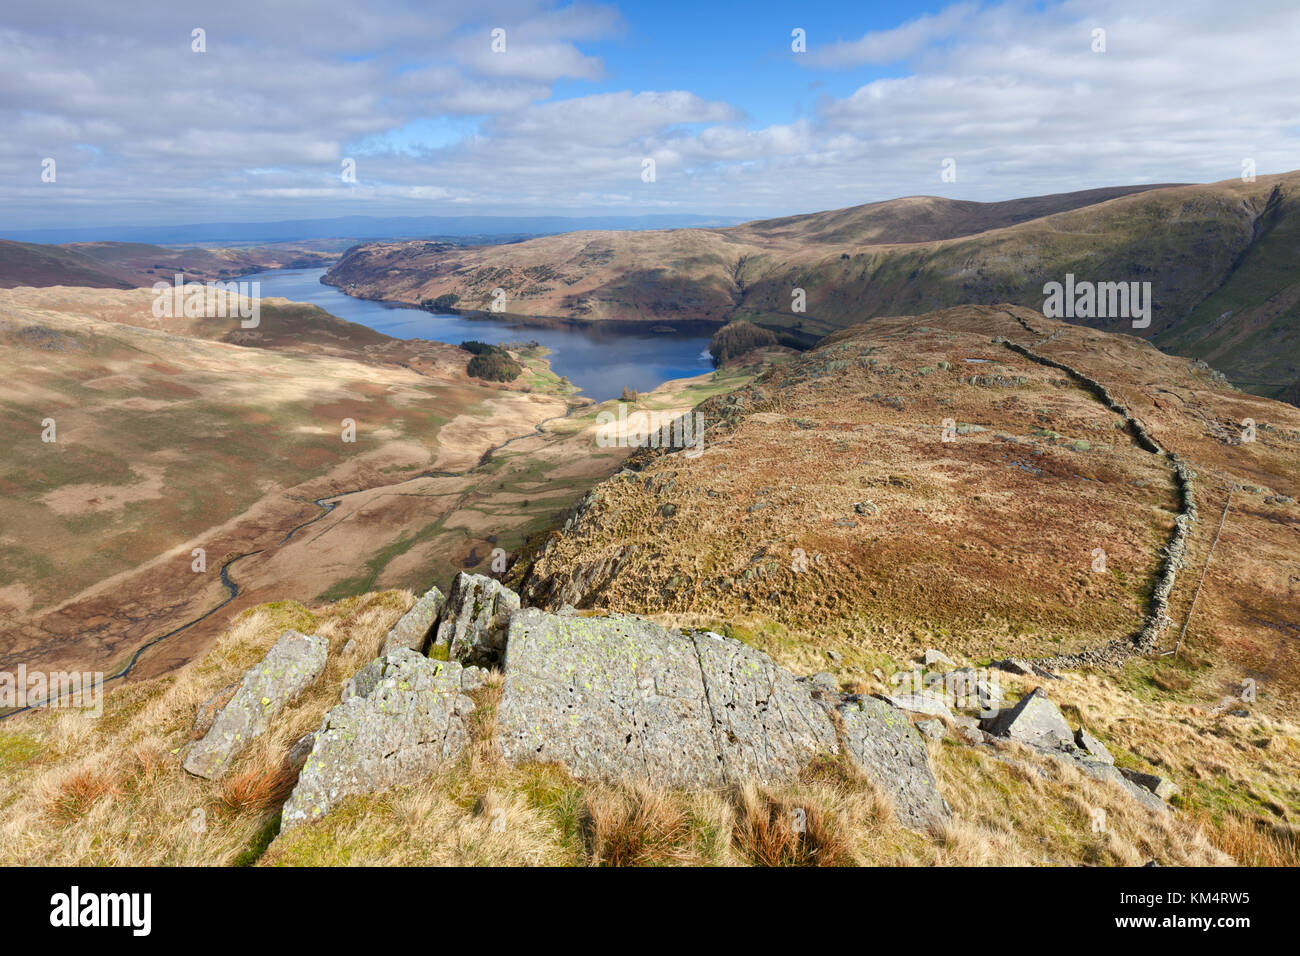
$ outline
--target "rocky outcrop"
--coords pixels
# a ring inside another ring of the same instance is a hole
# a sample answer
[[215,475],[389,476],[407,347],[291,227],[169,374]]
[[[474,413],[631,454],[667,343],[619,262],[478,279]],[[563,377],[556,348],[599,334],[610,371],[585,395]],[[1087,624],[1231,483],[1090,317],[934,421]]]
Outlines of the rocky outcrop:
[[1103,743],[1082,727],[1075,733],[1075,744],[1091,758],[1107,764],[1113,764],[1115,760]]
[[504,650],[511,613],[520,609],[519,596],[493,578],[460,572],[455,579],[434,639],[437,655],[467,664],[491,664],[499,662]]
[[388,633],[381,647],[381,656],[392,650],[402,647],[422,653],[427,647],[431,633],[447,601],[438,587],[432,587],[405,613]]
[[346,796],[382,790],[423,779],[445,762],[460,755],[470,738],[464,720],[474,711],[474,703],[462,693],[460,664],[429,659],[407,648],[398,647],[367,665],[352,680],[345,700],[328,713],[314,739],[312,748],[282,815],[283,830],[320,817]]
[[1127,781],[1153,794],[1162,800],[1167,801],[1180,793],[1178,786],[1171,781],[1156,774],[1150,774],[1126,768],[1120,768],[1120,772]]
[[1049,700],[1040,688],[1036,688],[1013,706],[998,713],[982,722],[982,728],[993,735],[1048,749],[1067,749],[1074,746],[1074,734],[1057,706]]
[[[1071,731],[1059,709],[1046,696],[1039,687],[1012,706],[981,722],[991,743],[1001,739],[1013,741],[1072,765],[1091,778],[1114,784],[1153,812],[1166,812],[1165,799],[1178,790],[1171,782],[1163,781],[1167,785],[1162,792],[1157,786],[1161,778],[1116,768],[1112,756],[1102,743],[1082,728],[1076,733]],[[1146,779],[1134,781],[1135,776]]]
[[507,645],[504,691],[498,713],[501,748],[508,761],[561,762],[575,777],[619,781],[646,779],[670,787],[713,787],[749,780],[770,783],[792,780],[816,756],[844,753],[894,797],[901,819],[918,826],[933,822],[948,813],[930,772],[923,742],[907,721],[879,702],[857,699],[845,704],[831,686],[796,679],[760,651],[710,632],[683,633],[631,616],[590,617],[562,616],[528,608],[512,616]]
[[919,693],[913,694],[880,695],[880,699],[897,709],[933,717],[942,717],[950,720],[953,716],[944,699],[942,694]]
[[197,710],[191,733],[191,740],[200,740],[209,732],[216,718],[227,705],[239,689],[241,682],[235,681],[223,688],[200,704]]
[[246,672],[238,689],[213,720],[210,729],[187,753],[183,766],[188,772],[209,779],[217,778],[228,769],[233,758],[265,731],[274,717],[289,702],[314,682],[324,668],[328,653],[328,643],[324,638],[291,630],[284,633],[260,663]]
[[757,651],[713,634],[687,635],[632,616],[561,617],[526,608],[510,624],[503,696],[497,713],[503,751],[509,761],[562,762],[575,777],[611,780],[645,778],[676,787],[709,787],[751,778],[765,783],[790,778],[818,754],[834,752],[837,740],[823,707],[813,701],[812,692]]

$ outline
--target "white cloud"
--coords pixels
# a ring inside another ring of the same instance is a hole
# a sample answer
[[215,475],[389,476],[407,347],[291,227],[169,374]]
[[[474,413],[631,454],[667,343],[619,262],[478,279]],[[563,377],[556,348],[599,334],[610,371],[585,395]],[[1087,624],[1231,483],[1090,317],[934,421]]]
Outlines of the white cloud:
[[[617,73],[580,44],[621,34],[624,21],[609,5],[554,6],[541,0],[483,0],[467,13],[463,3],[358,5],[350,0],[326,0],[312,11],[231,0],[202,20],[164,3],[139,3],[115,17],[100,3],[71,4],[56,19],[29,6],[8,13],[0,35],[0,228],[57,224],[66,209],[184,223],[212,215],[203,204],[229,205],[226,218],[281,218],[356,212],[393,213],[610,211],[649,208],[756,215],[814,210],[920,193],[986,200],[1120,183],[1229,179],[1249,156],[1264,174],[1300,166],[1300,122],[1295,104],[1300,81],[1300,7],[1270,0],[1233,12],[1210,0],[1151,0],[1138,10],[1127,0],[976,6],[968,2],[844,44],[811,47],[799,64],[813,70],[890,63],[892,74],[834,98],[823,94],[811,114],[753,127],[740,105],[748,93],[744,76],[732,77],[735,103],[698,95],[666,61],[662,89],[595,92],[552,100],[555,87]],[[208,29],[208,54],[190,53],[189,29],[196,24]],[[488,31],[497,24],[507,28],[508,54],[491,54]],[[359,184],[340,183],[339,158],[357,157]],[[40,183],[40,158],[59,160],[58,185]],[[957,160],[957,183],[940,181],[940,163]],[[641,182],[641,161],[656,159],[656,183]],[[1106,29],[1107,52],[1092,53],[1091,34]]]
[[859,66],[869,64],[887,64],[907,59],[934,43],[948,38],[969,25],[978,9],[978,3],[959,3],[944,9],[939,14],[922,16],[889,30],[869,32],[856,41],[817,46],[814,41],[804,60],[808,66],[839,68]]

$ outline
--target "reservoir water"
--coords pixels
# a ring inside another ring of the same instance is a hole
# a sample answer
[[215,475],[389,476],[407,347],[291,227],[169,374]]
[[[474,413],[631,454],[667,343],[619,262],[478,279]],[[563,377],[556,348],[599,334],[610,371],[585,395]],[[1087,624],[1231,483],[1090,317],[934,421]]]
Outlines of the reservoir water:
[[491,318],[436,314],[416,308],[355,298],[319,281],[325,270],[319,269],[277,270],[240,277],[242,281],[259,281],[262,297],[279,297],[315,304],[334,315],[397,338],[434,340],[453,344],[472,339],[491,343],[536,341],[552,351],[548,358],[553,372],[567,377],[587,397],[600,401],[620,396],[624,386],[647,392],[667,380],[698,375],[713,368],[707,351],[708,337],[695,334],[654,334],[611,330],[608,325],[597,328],[545,328]]

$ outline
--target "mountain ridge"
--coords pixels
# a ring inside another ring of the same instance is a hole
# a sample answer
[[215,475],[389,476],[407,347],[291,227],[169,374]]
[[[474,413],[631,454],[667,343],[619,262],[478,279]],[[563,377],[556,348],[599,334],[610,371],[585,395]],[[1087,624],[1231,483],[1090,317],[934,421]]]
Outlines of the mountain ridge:
[[580,232],[470,249],[418,243],[363,244],[348,251],[322,280],[362,297],[425,304],[440,302],[464,311],[489,310],[504,292],[504,312],[515,318],[543,317],[575,322],[723,323],[740,318],[811,341],[835,330],[884,315],[912,315],[964,304],[1010,303],[1042,309],[1044,284],[1073,275],[1092,282],[1151,282],[1154,304],[1149,329],[1134,329],[1130,317],[1109,317],[1084,323],[1106,331],[1140,333],[1164,348],[1207,361],[1261,395],[1281,395],[1300,377],[1300,283],[1294,277],[1294,243],[1300,239],[1300,172],[1207,184],[1120,187],[982,205],[922,196],[723,228],[618,233]]

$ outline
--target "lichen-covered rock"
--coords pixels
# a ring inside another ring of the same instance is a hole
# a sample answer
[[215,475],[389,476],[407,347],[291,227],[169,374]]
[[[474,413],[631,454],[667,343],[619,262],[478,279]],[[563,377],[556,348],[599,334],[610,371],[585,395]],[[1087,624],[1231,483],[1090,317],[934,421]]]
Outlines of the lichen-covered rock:
[[464,720],[474,711],[474,703],[461,693],[461,667],[458,663],[433,660],[407,648],[397,648],[370,663],[351,680],[348,697],[325,716],[295,788],[283,810],[282,830],[317,819],[345,796],[378,791],[425,778],[444,762],[459,756],[470,739]]
[[946,731],[944,724],[939,720],[935,718],[927,718],[916,723],[916,729],[924,736],[930,739],[941,740],[945,737]]
[[240,687],[240,681],[235,681],[223,688],[200,704],[197,710],[191,733],[191,740],[200,740],[208,733],[221,710],[228,704]]
[[1036,688],[1013,706],[1003,710],[983,722],[983,728],[994,735],[1045,748],[1074,749],[1074,735],[1057,706],[1046,697],[1041,688]]
[[314,746],[316,733],[309,732],[298,739],[291,748],[286,758],[286,763],[293,772],[298,772],[305,764]]
[[775,665],[767,656],[741,643],[710,634],[682,634],[632,616],[561,617],[530,608],[513,616],[509,629],[503,695],[497,712],[502,750],[508,761],[562,762],[575,777],[614,780],[645,778],[673,788],[715,786],[747,779],[769,782],[790,778],[819,753],[834,753],[837,742],[824,708],[813,700],[811,690]]
[[381,656],[392,650],[403,647],[422,653],[429,643],[429,637],[446,602],[443,593],[436,587],[432,587],[403,615],[386,636],[380,651]]
[[926,828],[948,817],[951,810],[938,792],[924,742],[905,714],[876,698],[856,695],[845,699],[838,711],[845,748],[852,762],[893,798],[897,818],[906,825],[916,828]]
[[[710,632],[681,633],[632,616],[564,617],[526,608],[513,616],[508,635],[503,693],[497,715],[502,752],[511,763],[558,762],[576,777],[612,781],[647,779],[669,787],[713,787],[751,780],[771,784],[792,779],[816,756],[847,753],[875,780],[895,795],[901,818],[911,825],[930,820],[936,807],[942,808],[922,741],[905,717],[876,702],[858,706],[848,717],[831,718],[842,698],[828,680],[798,680],[757,649]],[[845,726],[848,736],[842,746],[837,721]],[[929,786],[925,798],[912,793]]]
[[444,651],[448,659],[468,664],[494,664],[500,661],[505,649],[506,634],[511,614],[520,608],[519,596],[491,577],[460,572],[454,581],[437,629],[434,646]]
[[245,673],[238,689],[216,717],[204,737],[191,748],[182,765],[188,772],[209,779],[219,777],[230,765],[232,759],[267,729],[271,720],[291,700],[313,683],[324,669],[328,653],[328,642],[323,638],[290,630],[283,633],[262,661]]

